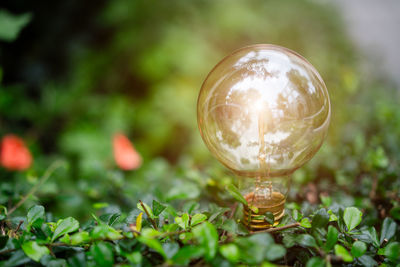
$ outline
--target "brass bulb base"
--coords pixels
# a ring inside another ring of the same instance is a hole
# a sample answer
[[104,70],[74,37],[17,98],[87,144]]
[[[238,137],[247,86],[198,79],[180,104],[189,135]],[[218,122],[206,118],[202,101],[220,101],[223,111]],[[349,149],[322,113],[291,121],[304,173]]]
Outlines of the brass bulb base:
[[[249,204],[258,208],[258,212],[256,213],[249,209],[249,206],[244,205],[243,215],[244,213],[243,222],[250,231],[255,231],[264,230],[272,227],[278,224],[285,213],[284,208],[285,203],[286,199],[284,195],[278,192],[273,191],[269,199],[264,199],[261,204],[258,200],[256,204],[254,201],[254,191],[244,196]],[[259,218],[260,215],[263,215],[268,212],[271,212],[274,216],[274,222],[275,223],[271,224],[264,220]]]

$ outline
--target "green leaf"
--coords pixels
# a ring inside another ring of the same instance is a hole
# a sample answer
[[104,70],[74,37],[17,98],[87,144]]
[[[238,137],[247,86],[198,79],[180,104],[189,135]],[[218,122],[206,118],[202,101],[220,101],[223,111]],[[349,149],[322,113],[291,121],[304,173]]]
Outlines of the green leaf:
[[240,261],[252,265],[260,264],[264,260],[268,250],[268,248],[274,244],[274,240],[270,234],[266,233],[257,233],[259,234],[254,234],[250,236],[246,237],[236,238],[235,243],[239,246],[240,252]]
[[44,207],[39,205],[35,205],[28,210],[27,217],[27,227],[29,228],[32,226],[36,226],[40,227],[40,226],[43,222],[44,221],[45,211]]
[[338,221],[338,217],[334,214],[332,210],[328,210],[328,214],[330,215],[329,220],[329,222],[336,221]]
[[358,208],[353,207],[349,207],[345,209],[344,213],[343,218],[348,230],[348,232],[352,231],[353,229],[359,225],[362,219],[362,212],[357,209]]
[[96,263],[96,266],[103,267],[108,267],[113,266],[114,260],[113,250],[112,245],[104,242],[100,242],[91,246],[90,251],[91,254]]
[[338,229],[337,231],[336,227],[329,225],[328,230],[327,236],[326,243],[325,247],[328,251],[331,250],[336,243],[338,239]]
[[181,266],[185,266],[189,264],[190,260],[195,259],[201,257],[204,253],[204,249],[203,247],[195,246],[184,246],[172,257],[172,261],[176,264],[175,265]]
[[324,260],[318,257],[313,257],[307,261],[306,267],[325,267],[325,263]]
[[313,236],[312,236],[308,234],[301,234],[296,238],[296,242],[301,245],[307,247],[317,247],[317,244]]
[[79,222],[75,219],[71,217],[69,217],[65,219],[60,221],[55,228],[53,236],[51,240],[52,242],[62,235],[73,232],[79,229]]
[[285,234],[282,241],[285,247],[288,248],[292,247],[296,244],[296,240],[297,236],[293,234]]
[[32,17],[30,13],[27,13],[19,15],[14,15],[3,9],[1,9],[0,12],[0,40],[11,42],[15,40],[22,29],[24,27],[30,22],[31,18]]
[[320,197],[322,204],[324,207],[328,207],[331,206],[332,202],[332,198],[329,196],[320,195]]
[[225,244],[227,245],[222,245],[219,250],[222,256],[223,256],[231,262],[235,263],[239,260],[240,254],[240,252],[238,248],[235,244]]
[[175,218],[175,222],[182,228],[186,230],[189,226],[189,217],[188,213],[184,213],[181,217],[177,217]]
[[194,227],[192,231],[195,237],[204,249],[205,251],[205,256],[206,260],[210,260],[215,257],[218,247],[218,234],[216,229],[213,224],[212,224],[208,222],[205,222],[195,227]]
[[169,243],[163,243],[162,246],[165,253],[168,259],[170,259],[178,252],[179,248],[179,244],[177,243],[167,242]]
[[328,224],[329,220],[329,215],[326,211],[325,209],[319,209],[312,218],[312,229],[314,230],[318,228],[323,228]]
[[21,247],[25,254],[32,259],[37,262],[45,255],[48,255],[50,252],[48,248],[44,246],[40,246],[36,241],[28,241],[24,243],[23,243]]
[[281,245],[277,244],[273,244],[269,246],[268,245],[268,249],[265,255],[266,259],[270,261],[274,261],[278,259],[283,257],[286,253],[286,249]]
[[296,209],[295,208],[292,212],[292,216],[295,221],[299,221],[301,220],[303,215]]
[[384,248],[384,252],[383,255],[384,255],[388,258],[393,261],[397,261],[400,257],[400,243],[398,242],[391,242]]
[[128,254],[125,255],[125,256],[131,263],[141,265],[142,261],[142,254],[138,251]]
[[102,239],[117,240],[122,238],[123,236],[116,230],[112,227],[106,224],[103,223],[99,225],[94,227],[90,235],[94,239]]
[[[372,257],[366,254],[365,254],[357,259],[360,263],[361,261],[362,266],[369,267],[377,266],[378,264]],[[381,267],[383,267],[382,264]]]
[[230,184],[226,186],[227,191],[229,192],[231,196],[239,202],[247,206],[248,206],[248,202],[246,200],[242,195],[238,189],[232,184]]
[[360,240],[368,243],[372,243],[376,248],[380,247],[380,243],[379,242],[377,233],[374,227],[370,227],[361,231],[362,234],[360,235],[356,235],[354,236],[360,239]]
[[305,228],[311,228],[311,223],[308,218],[303,218],[300,223],[301,226]]
[[386,239],[386,243],[387,242],[395,235],[397,226],[396,222],[392,219],[388,217],[386,217],[383,222],[382,227],[380,240],[380,244],[382,244]]
[[352,246],[351,250],[351,254],[356,258],[360,257],[361,256],[366,252],[367,248],[366,244],[364,242],[360,241],[355,241]]
[[350,254],[343,246],[336,244],[334,248],[335,250],[335,254],[343,259],[343,261],[347,262],[351,262],[353,261],[353,257]]
[[273,213],[269,212],[266,212],[264,215],[264,220],[270,224],[272,224],[270,225],[274,224],[274,217]]
[[166,208],[166,206],[162,204],[155,200],[153,200],[152,206],[153,208],[153,212],[155,216],[159,216]]
[[191,221],[191,226],[194,226],[206,220],[207,218],[207,216],[203,214],[194,214],[196,215],[192,216]]
[[154,250],[160,254],[165,258],[163,259],[167,259],[167,256],[160,242],[156,237],[159,233],[159,232],[152,229],[145,229],[142,231],[142,235],[137,237],[138,240],[142,243],[146,245],[150,248]]
[[394,219],[399,220],[400,220],[400,206],[396,206],[394,207],[390,210],[390,214]]

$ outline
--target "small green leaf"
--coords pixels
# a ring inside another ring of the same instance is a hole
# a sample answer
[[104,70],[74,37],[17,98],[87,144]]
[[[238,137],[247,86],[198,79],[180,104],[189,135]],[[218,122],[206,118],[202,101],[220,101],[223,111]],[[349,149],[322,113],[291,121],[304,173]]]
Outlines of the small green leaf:
[[356,258],[360,257],[361,256],[366,252],[367,248],[366,244],[364,242],[360,241],[355,241],[352,246],[351,250],[351,254]]
[[349,232],[351,231],[360,224],[362,217],[362,212],[357,209],[358,208],[353,207],[349,207],[345,209],[343,217],[345,223]]
[[114,260],[113,250],[111,245],[107,243],[103,242],[99,242],[99,243],[92,245],[90,251],[91,254],[96,263],[96,266],[102,267],[106,267],[113,266]]
[[314,230],[318,228],[324,228],[327,224],[329,221],[329,215],[326,211],[325,209],[319,209],[312,218],[312,229]]
[[353,257],[350,254],[343,246],[336,244],[334,248],[335,250],[335,254],[343,259],[343,261],[347,262],[351,262],[353,261]]
[[71,217],[69,217],[65,219],[60,221],[55,228],[53,236],[51,240],[52,242],[62,235],[73,232],[79,229],[79,222],[75,219]]
[[70,242],[72,245],[76,245],[86,243],[90,241],[90,237],[88,232],[84,231],[73,234],[68,238],[70,238]]
[[338,229],[337,231],[336,227],[329,225],[328,230],[326,242],[326,244],[325,246],[328,251],[331,250],[336,243],[338,239]]
[[400,220],[400,206],[396,206],[394,207],[390,210],[390,214],[394,219],[399,220]]
[[153,200],[152,206],[153,208],[153,212],[155,216],[159,216],[166,208],[166,206],[162,204],[155,200]]
[[27,227],[29,228],[34,225],[39,226],[43,223],[45,214],[45,210],[43,206],[37,205],[35,205],[28,210],[27,217]]
[[99,225],[94,227],[91,233],[91,237],[94,239],[100,239],[117,240],[122,238],[123,236],[116,230],[112,227],[106,224],[103,223]]
[[265,216],[264,219],[265,221],[272,225],[273,223],[274,225],[274,217],[273,213],[269,212],[267,212],[263,215]]
[[26,255],[32,259],[37,262],[45,255],[48,255],[50,252],[48,248],[44,246],[40,246],[36,241],[28,241],[24,243],[21,246]]
[[192,231],[195,237],[204,249],[205,251],[205,256],[206,260],[210,260],[215,257],[218,247],[218,233],[214,225],[208,222],[205,222],[195,227],[194,227]]
[[316,241],[315,241],[314,237],[308,234],[300,234],[296,239],[297,243],[303,246],[308,247],[317,247]]
[[397,261],[400,257],[400,243],[398,242],[391,242],[384,248],[384,252],[383,255],[384,255],[388,258],[393,261]]
[[185,266],[189,264],[190,260],[195,259],[201,257],[204,253],[204,249],[203,247],[195,246],[184,246],[173,256],[172,260],[175,264],[176,265],[181,266]]
[[296,209],[295,208],[292,212],[292,216],[294,220],[299,221],[301,220],[303,215]]
[[332,203],[332,198],[329,196],[325,196],[321,194],[320,197],[322,204],[325,207],[329,207]]
[[24,27],[28,24],[32,17],[30,13],[27,13],[19,15],[14,15],[7,11],[1,8],[0,13],[0,40],[5,40],[3,41],[11,42],[15,40],[22,29]]
[[141,265],[142,261],[142,255],[139,251],[135,251],[137,252],[134,252],[130,254],[126,254],[125,256],[131,263]]
[[226,186],[227,191],[231,194],[232,197],[241,203],[247,206],[248,204],[248,203],[245,198],[244,198],[240,192],[233,184],[230,184]]
[[300,223],[301,226],[305,228],[311,228],[311,223],[308,218],[303,218]]
[[189,217],[188,213],[184,213],[181,217],[177,217],[175,218],[175,222],[182,228],[186,230],[189,226]]
[[382,244],[386,239],[386,243],[387,242],[395,235],[397,226],[396,222],[392,219],[388,217],[386,217],[383,222],[382,227],[381,235],[380,240],[380,244]]
[[240,252],[238,248],[235,244],[225,244],[227,245],[222,245],[219,250],[222,256],[223,256],[231,262],[235,263],[239,260],[240,254]]
[[313,257],[307,261],[306,267],[325,267],[325,263],[324,260],[318,257]]
[[329,222],[338,221],[338,217],[334,214],[332,210],[328,210],[328,214],[330,215],[329,220]]
[[203,214],[194,214],[196,215],[192,216],[191,221],[191,226],[194,226],[206,220],[207,218],[207,216]]
[[366,235],[368,239],[366,242],[372,243],[375,247],[379,247],[380,245],[378,240],[378,236],[376,230],[373,226],[372,226],[367,229],[362,231],[362,233]]
[[145,229],[142,231],[142,235],[137,237],[138,241],[146,245],[150,248],[154,250],[160,254],[165,258],[163,259],[167,259],[167,256],[160,242],[156,237],[156,236],[160,233],[152,229]]
[[267,251],[265,255],[266,259],[270,261],[274,261],[278,259],[283,257],[286,253],[286,249],[281,245],[277,244],[273,244],[269,246],[268,247]]

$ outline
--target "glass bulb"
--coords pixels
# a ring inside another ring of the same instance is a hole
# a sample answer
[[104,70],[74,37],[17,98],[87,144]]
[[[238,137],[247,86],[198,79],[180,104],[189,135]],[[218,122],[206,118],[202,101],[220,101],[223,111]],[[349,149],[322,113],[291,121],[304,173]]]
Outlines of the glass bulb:
[[211,152],[220,162],[239,176],[253,178],[254,184],[252,202],[259,203],[271,200],[275,197],[271,179],[275,177],[287,177],[313,157],[320,147],[326,135],[330,119],[330,102],[326,87],[321,77],[315,69],[306,59],[289,49],[273,45],[262,44],[245,47],[238,50],[226,57],[213,68],[202,85],[198,100],[197,111],[199,129],[205,143]]

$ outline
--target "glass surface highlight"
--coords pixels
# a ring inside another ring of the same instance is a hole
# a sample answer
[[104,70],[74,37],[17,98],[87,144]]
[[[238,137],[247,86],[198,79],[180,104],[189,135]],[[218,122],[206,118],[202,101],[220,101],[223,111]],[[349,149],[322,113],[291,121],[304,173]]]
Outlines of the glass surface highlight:
[[238,175],[250,177],[273,177],[289,175],[306,163],[319,149],[326,135],[330,119],[330,101],[326,87],[321,77],[312,65],[300,55],[288,49],[273,45],[253,45],[237,50],[217,64],[207,77],[202,86],[198,100],[197,112],[199,128],[203,139],[210,151],[219,161]]

